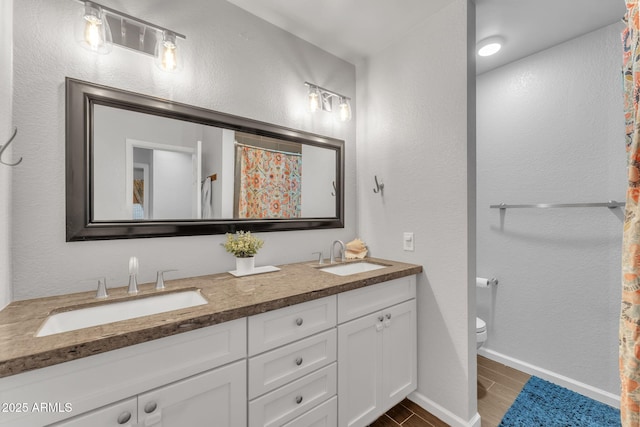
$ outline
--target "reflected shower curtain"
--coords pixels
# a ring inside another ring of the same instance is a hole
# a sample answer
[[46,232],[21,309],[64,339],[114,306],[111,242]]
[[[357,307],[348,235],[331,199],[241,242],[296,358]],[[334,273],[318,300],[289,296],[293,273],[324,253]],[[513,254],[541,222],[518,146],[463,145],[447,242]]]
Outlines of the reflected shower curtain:
[[301,214],[301,154],[289,153],[239,145],[238,147],[240,159],[240,184],[238,206],[238,218],[299,218]]
[[638,11],[638,0],[626,0],[627,12],[624,18],[628,26],[622,31],[623,50],[624,109],[626,132],[626,146],[628,154],[628,185],[623,236],[622,261],[622,294],[619,336],[619,363],[621,383],[621,420],[623,426],[640,426],[640,207],[639,203],[640,189],[640,123],[639,106],[640,84],[640,26]]

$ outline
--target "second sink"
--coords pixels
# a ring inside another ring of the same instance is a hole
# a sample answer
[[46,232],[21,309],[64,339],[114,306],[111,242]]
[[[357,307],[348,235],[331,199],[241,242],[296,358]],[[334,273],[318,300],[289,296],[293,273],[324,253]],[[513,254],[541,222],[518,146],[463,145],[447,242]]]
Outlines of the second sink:
[[37,337],[45,336],[135,318],[207,304],[209,302],[196,290],[183,291],[143,297],[125,301],[108,303],[84,308],[52,314],[47,318],[38,331]]
[[334,265],[322,268],[321,267],[321,271],[341,276],[343,276],[360,273],[381,269],[386,267],[385,265],[375,264],[364,261],[362,262],[354,262]]

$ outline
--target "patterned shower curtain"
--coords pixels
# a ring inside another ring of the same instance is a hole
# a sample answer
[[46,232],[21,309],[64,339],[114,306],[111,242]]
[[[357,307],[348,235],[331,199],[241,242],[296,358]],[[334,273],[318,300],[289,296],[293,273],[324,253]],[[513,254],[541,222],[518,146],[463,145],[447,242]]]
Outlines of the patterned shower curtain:
[[621,420],[623,426],[640,426],[640,206],[639,202],[640,190],[640,114],[639,110],[640,84],[640,25],[638,10],[638,0],[626,0],[627,13],[624,18],[628,26],[622,31],[623,53],[624,108],[626,132],[626,145],[628,156],[628,185],[623,236],[622,261],[622,297],[619,336],[619,363],[621,383]]
[[238,198],[238,218],[299,218],[301,214],[301,155],[239,145],[238,152],[240,159],[240,186]]

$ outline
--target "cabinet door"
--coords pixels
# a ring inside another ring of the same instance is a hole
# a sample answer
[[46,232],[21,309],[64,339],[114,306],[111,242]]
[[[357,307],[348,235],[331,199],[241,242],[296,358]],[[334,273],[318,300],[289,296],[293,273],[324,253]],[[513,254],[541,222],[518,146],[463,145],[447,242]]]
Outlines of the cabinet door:
[[382,382],[382,357],[380,350],[382,345],[383,325],[383,314],[379,312],[343,324],[338,327],[338,415],[339,425],[343,427],[365,426],[377,418],[377,410]]
[[246,361],[242,360],[233,364],[212,370],[143,394],[138,396],[138,418],[141,426],[148,427],[154,426],[161,427],[197,427],[202,426],[231,427],[246,426]]
[[48,427],[85,427],[89,426],[94,427],[132,427],[137,425],[137,400],[136,397],[120,402],[80,415],[68,420],[49,425]]
[[380,409],[387,410],[399,402],[410,393],[416,389],[417,357],[416,338],[416,300],[411,300],[383,310],[384,327],[382,351],[383,357],[383,386],[382,390],[383,398]]

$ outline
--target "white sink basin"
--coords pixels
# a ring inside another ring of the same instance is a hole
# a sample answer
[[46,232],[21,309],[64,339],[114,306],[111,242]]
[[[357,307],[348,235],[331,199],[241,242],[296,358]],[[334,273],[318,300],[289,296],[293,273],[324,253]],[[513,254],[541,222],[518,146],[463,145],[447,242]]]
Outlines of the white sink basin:
[[108,303],[80,309],[53,314],[48,317],[40,328],[36,336],[40,337],[109,323],[196,306],[207,304],[207,300],[197,291],[191,290],[146,297],[119,302]]
[[383,265],[366,262],[358,262],[352,263],[340,264],[323,268],[320,270],[325,272],[341,276],[343,276],[360,273],[381,269],[387,267]]

